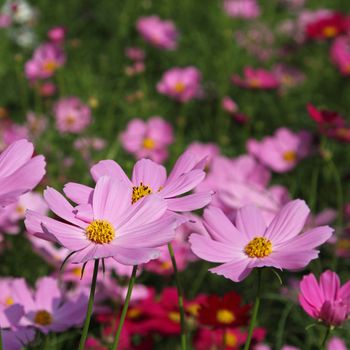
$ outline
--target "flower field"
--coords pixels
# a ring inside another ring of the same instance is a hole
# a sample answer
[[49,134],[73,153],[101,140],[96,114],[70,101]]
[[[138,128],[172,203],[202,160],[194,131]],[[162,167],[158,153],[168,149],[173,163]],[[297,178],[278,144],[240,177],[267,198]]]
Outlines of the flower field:
[[350,350],[350,170],[350,2],[343,0],[168,0],[88,1],[3,0],[0,7],[0,350],[250,350]]

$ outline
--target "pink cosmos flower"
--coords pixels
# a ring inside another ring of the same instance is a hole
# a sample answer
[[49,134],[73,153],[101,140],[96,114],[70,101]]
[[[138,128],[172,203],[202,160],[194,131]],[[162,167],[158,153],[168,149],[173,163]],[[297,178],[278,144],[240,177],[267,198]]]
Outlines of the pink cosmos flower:
[[9,119],[5,118],[6,119],[0,119],[0,150],[2,150],[11,144],[22,139],[29,139],[28,130],[25,126],[18,124],[15,123]]
[[168,158],[168,146],[173,143],[174,139],[172,125],[160,117],[156,116],[145,121],[136,118],[129,122],[125,131],[121,135],[121,142],[124,149],[128,152],[132,154],[138,159],[146,157],[160,163],[164,161]]
[[145,53],[144,50],[141,49],[136,47],[129,47],[125,49],[125,53],[126,57],[133,61],[137,62],[141,62],[144,61],[145,57]]
[[139,18],[136,25],[138,31],[146,42],[150,43],[154,47],[166,50],[174,50],[177,46],[178,32],[173,22],[169,20],[162,20],[157,16],[148,16]]
[[260,9],[259,5],[256,0],[225,0],[224,3],[224,9],[227,14],[231,17],[238,18],[250,19],[258,17],[260,14]]
[[200,97],[202,94],[201,81],[202,77],[200,71],[196,68],[192,66],[188,66],[183,68],[177,67],[172,68],[165,72],[162,77],[161,81],[157,85],[157,91],[160,93],[168,96],[179,102],[184,103],[196,98]]
[[246,206],[237,211],[235,225],[226,217],[220,209],[212,207],[204,211],[204,224],[209,232],[208,236],[194,234],[190,235],[191,250],[199,257],[207,261],[223,263],[223,264],[209,271],[223,276],[236,282],[242,281],[254,268],[268,266],[280,269],[296,270],[304,268],[310,261],[318,257],[318,251],[314,249],[329,239],[333,231],[329,226],[318,227],[299,234],[303,228],[310,211],[303,200],[294,200],[284,206],[267,227],[260,210],[253,206]]
[[256,157],[260,161],[274,171],[284,173],[294,168],[300,159],[304,158],[310,153],[311,135],[305,131],[300,131],[299,133],[295,133],[286,128],[279,128],[273,136],[266,137],[260,142],[253,139],[248,140],[247,145],[248,152]]
[[49,207],[57,216],[62,218],[65,222],[49,218],[33,211],[27,211],[25,222],[28,232],[44,239],[61,244],[71,252],[75,252],[69,257],[69,262],[76,263],[83,263],[93,259],[113,257],[117,261],[126,265],[137,265],[158,257],[159,253],[156,248],[169,242],[173,239],[176,220],[174,216],[169,213],[164,215],[167,208],[165,203],[157,195],[151,196],[133,206],[131,201],[133,189],[123,181],[102,176],[98,180],[93,191],[84,191],[85,185],[73,184],[65,187],[65,194],[72,200],[83,204],[74,207],[58,192],[52,188],[47,188],[44,193],[44,197]]
[[65,27],[59,26],[57,26],[52,28],[48,31],[47,35],[51,42],[55,44],[61,44],[64,42],[67,30]]
[[135,164],[131,182],[120,166],[112,160],[103,160],[91,168],[91,173],[96,182],[102,177],[107,176],[122,181],[126,184],[131,192],[128,200],[135,204],[143,197],[148,197],[150,194],[159,196],[164,199],[168,210],[177,212],[190,211],[202,208],[210,202],[212,193],[209,191],[186,195],[185,194],[194,189],[205,178],[205,173],[203,170],[205,159],[200,159],[190,152],[187,151],[179,157],[168,177],[167,176],[165,167],[147,159],[142,159]]
[[88,105],[84,104],[79,98],[75,97],[69,97],[65,98],[61,98],[55,105],[54,108],[54,112],[56,120],[56,126],[58,130],[62,133],[80,133],[86,129],[90,125],[91,121],[91,110]]
[[320,320],[328,326],[339,326],[345,322],[350,314],[350,281],[341,286],[338,275],[334,272],[327,270],[321,274],[319,282],[318,284],[315,275],[311,274],[304,276],[300,283],[300,288],[299,301],[302,307],[307,314],[316,320]]
[[338,337],[334,337],[330,339],[327,345],[327,350],[348,350],[348,349],[345,343],[341,338]]
[[0,156],[0,206],[6,206],[16,201],[19,197],[21,195],[33,189],[40,181],[45,173],[45,166],[46,164],[43,156],[36,156],[32,158],[35,146],[26,140],[20,140],[11,144]]
[[335,39],[332,45],[330,53],[333,62],[338,68],[342,75],[346,76],[350,76],[350,42],[349,38],[345,36],[342,36]]
[[7,28],[12,25],[12,20],[10,16],[4,13],[0,13],[0,28]]
[[238,110],[238,106],[236,102],[228,96],[224,96],[223,100],[222,98],[222,104],[221,102],[222,107],[227,113],[231,114],[235,114]]
[[64,65],[66,59],[64,53],[60,47],[54,44],[50,43],[44,43],[36,49],[34,53],[32,58],[25,64],[25,73],[27,78],[31,80],[44,79],[49,78],[53,76],[57,69]]
[[56,85],[53,82],[49,81],[43,81],[38,87],[39,92],[40,96],[45,97],[50,97],[54,95],[57,91]]
[[218,156],[220,152],[219,148],[216,144],[212,143],[207,143],[193,142],[187,147],[187,151],[188,151],[194,154],[199,158],[197,159],[206,159],[206,163],[205,166],[206,168],[210,168],[213,159]]
[[244,70],[244,77],[242,78],[237,75],[232,75],[232,81],[234,84],[244,88],[253,89],[274,89],[278,88],[280,84],[275,75],[275,74],[264,69],[258,68],[260,69],[254,69],[250,67],[246,67]]
[[305,76],[301,71],[296,68],[287,65],[282,63],[280,63],[273,66],[273,72],[280,83],[283,90],[295,87],[299,85],[305,80]]

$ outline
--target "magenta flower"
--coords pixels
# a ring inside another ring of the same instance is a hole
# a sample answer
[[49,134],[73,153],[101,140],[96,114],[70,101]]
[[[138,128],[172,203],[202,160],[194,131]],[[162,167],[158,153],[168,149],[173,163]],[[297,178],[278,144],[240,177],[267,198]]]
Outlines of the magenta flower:
[[54,111],[56,122],[56,126],[58,130],[62,133],[80,133],[86,129],[90,125],[91,121],[91,111],[88,105],[84,104],[79,98],[75,97],[69,97],[60,99],[54,106]]
[[280,84],[274,73],[261,68],[257,69],[254,69],[250,67],[246,67],[244,70],[244,77],[242,78],[236,74],[232,76],[232,81],[234,84],[244,88],[253,89],[274,89],[278,88]]
[[87,194],[82,192],[83,185],[70,185],[64,189],[67,197],[79,203],[85,203],[74,207],[58,192],[48,187],[44,193],[44,197],[49,207],[57,216],[62,218],[66,222],[58,221],[29,210],[26,215],[25,224],[28,232],[44,239],[58,243],[73,253],[68,260],[73,263],[82,263],[95,259],[112,257],[117,261],[126,265],[137,265],[158,257],[159,252],[156,248],[173,240],[176,220],[174,216],[169,214],[165,215],[166,203],[157,196],[151,196],[133,206],[131,201],[133,189],[122,181],[102,176],[98,180],[94,189]]
[[223,276],[236,282],[242,281],[254,268],[268,266],[280,269],[297,270],[304,268],[310,261],[317,258],[319,253],[315,248],[322,244],[329,239],[333,231],[330,227],[326,226],[317,227],[300,234],[304,226],[310,211],[303,200],[293,200],[283,207],[267,227],[261,213],[255,206],[246,206],[237,211],[235,224],[234,226],[219,208],[211,207],[204,212],[204,224],[209,232],[208,236],[196,234],[190,235],[191,250],[199,257],[207,261],[223,263],[223,264],[209,271]]
[[148,158],[160,163],[164,161],[168,158],[168,151],[167,147],[174,142],[173,130],[171,124],[162,119],[161,117],[155,116],[146,121],[136,118],[132,120],[128,123],[127,128],[121,135],[121,142],[124,149],[128,152],[134,155],[137,159]]
[[31,80],[44,79],[49,78],[53,76],[57,69],[64,65],[66,59],[64,53],[60,47],[54,44],[50,43],[44,43],[36,49],[34,53],[32,58],[26,63],[25,68],[25,73],[27,78]]
[[34,150],[33,144],[32,144],[26,140],[20,140],[11,144],[0,156],[0,206],[5,206],[14,202],[19,198],[19,196],[33,189],[40,181],[45,173],[45,160],[43,156],[38,156],[32,157]]
[[279,128],[273,136],[266,137],[260,142],[253,139],[248,140],[247,145],[248,152],[257,158],[261,162],[276,172],[286,172],[294,168],[297,164],[299,160],[305,157],[310,153],[311,139],[311,135],[305,131],[300,131],[299,133],[295,133],[286,128]]
[[51,42],[55,43],[56,44],[61,44],[64,42],[67,30],[65,27],[59,26],[57,26],[52,28],[48,31],[47,35]]
[[173,22],[169,20],[162,20],[157,16],[148,16],[139,18],[136,25],[138,31],[146,42],[150,43],[154,47],[166,50],[172,50],[176,49],[177,45],[178,33],[176,28]]
[[306,313],[313,318],[321,321],[328,326],[339,326],[347,320],[350,314],[350,281],[341,286],[338,275],[334,272],[327,270],[321,274],[319,282],[318,284],[315,275],[311,274],[304,276],[300,283],[300,287],[299,302]]
[[350,41],[348,37],[342,36],[340,37],[335,39],[332,45],[330,53],[331,57],[331,58],[334,63],[338,68],[342,75],[349,76],[350,74]]
[[334,337],[330,339],[327,345],[327,350],[348,350],[348,349],[343,339],[336,337]]
[[131,182],[118,164],[112,160],[103,160],[91,168],[92,177],[97,181],[104,176],[108,176],[125,182],[132,192],[128,200],[135,204],[142,198],[154,193],[164,199],[168,209],[172,211],[179,211],[179,212],[196,210],[203,207],[209,203],[211,199],[212,193],[208,191],[188,195],[184,195],[193,189],[204,179],[205,175],[203,168],[205,163],[205,159],[200,159],[190,152],[187,151],[179,157],[168,177],[167,178],[166,170],[163,166],[147,159],[142,159],[135,164]]
[[160,93],[168,96],[179,102],[184,103],[189,101],[202,95],[201,81],[202,77],[200,71],[196,68],[192,66],[188,66],[183,68],[175,67],[166,71],[163,75],[161,81],[157,85],[157,91]]
[[260,9],[259,5],[256,0],[225,0],[224,3],[224,9],[227,14],[231,17],[237,18],[252,19],[258,17],[260,14]]

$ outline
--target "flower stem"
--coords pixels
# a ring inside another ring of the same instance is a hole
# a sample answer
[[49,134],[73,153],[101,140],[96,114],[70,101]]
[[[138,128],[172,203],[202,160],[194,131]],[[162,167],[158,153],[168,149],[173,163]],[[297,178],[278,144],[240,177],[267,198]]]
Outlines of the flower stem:
[[322,341],[320,349],[321,348],[323,350],[323,349],[325,350],[326,348],[326,344],[329,336],[331,332],[331,327],[327,327],[327,329],[324,336]]
[[94,298],[96,286],[97,277],[98,273],[99,259],[96,259],[94,263],[94,268],[91,286],[89,299],[87,312],[85,321],[80,341],[78,350],[84,350],[89,328],[92,312],[93,308]]
[[261,295],[260,297],[261,291],[261,278],[262,272],[260,268],[258,272],[257,294],[256,297],[253,310],[248,332],[248,336],[244,347],[244,350],[249,350],[256,321],[258,312],[259,310]]
[[184,302],[183,291],[180,280],[177,267],[174,251],[172,246],[169,242],[168,247],[168,248],[172,263],[174,271],[175,281],[177,287],[178,297],[178,301],[180,314],[181,336],[181,348],[182,350],[186,350],[187,348],[187,337],[186,324],[184,308]]
[[1,326],[0,324],[0,350],[3,350],[2,333]]
[[137,266],[136,264],[133,268],[131,276],[129,282],[128,289],[124,304],[121,315],[116,334],[113,344],[112,348],[113,350],[117,350],[119,342],[119,340],[123,326],[127,312],[132,292],[134,284],[136,279]]

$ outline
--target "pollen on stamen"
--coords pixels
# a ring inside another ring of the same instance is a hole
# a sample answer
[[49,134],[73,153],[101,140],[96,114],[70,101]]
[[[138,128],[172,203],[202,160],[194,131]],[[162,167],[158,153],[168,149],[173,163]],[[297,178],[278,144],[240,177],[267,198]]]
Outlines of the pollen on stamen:
[[40,310],[35,314],[34,318],[34,322],[39,325],[43,326],[47,326],[51,324],[53,320],[52,316],[48,311],[44,310]]
[[149,186],[145,185],[141,182],[139,186],[135,186],[133,187],[132,198],[132,204],[134,204],[140,199],[148,195],[152,194],[152,190]]
[[251,258],[263,258],[270,255],[272,252],[272,245],[271,241],[263,237],[256,237],[252,240],[245,246],[244,250],[245,254]]
[[107,244],[111,242],[115,237],[115,230],[111,223],[105,220],[94,220],[86,229],[86,234],[88,239],[93,242],[97,244]]

